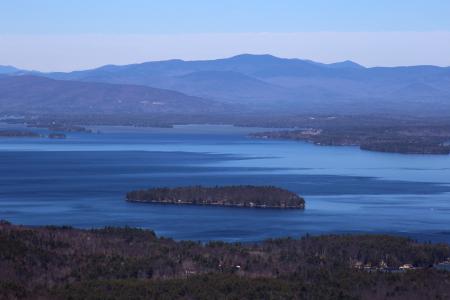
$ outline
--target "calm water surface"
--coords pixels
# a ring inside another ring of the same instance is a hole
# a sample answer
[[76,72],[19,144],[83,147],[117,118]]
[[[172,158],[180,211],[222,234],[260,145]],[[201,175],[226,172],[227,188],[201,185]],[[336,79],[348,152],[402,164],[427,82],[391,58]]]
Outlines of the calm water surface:
[[[261,129],[226,126],[190,125],[171,129],[116,127],[97,127],[99,134],[69,133],[66,140],[23,138],[0,138],[0,218],[14,223],[32,225],[63,224],[86,228],[113,225],[117,226],[128,225],[154,229],[158,234],[179,239],[241,241],[255,241],[271,237],[290,236],[297,237],[304,234],[378,232],[404,235],[423,240],[450,242],[450,156],[386,154],[362,151],[355,147],[321,147],[299,142],[258,140],[248,138],[247,134]],[[123,196],[129,190],[154,186],[176,186],[193,184],[215,185],[228,184],[271,184],[287,188],[304,196],[307,202],[306,210],[243,209],[193,206],[179,206],[126,203]],[[2,124],[1,128],[15,127]]]

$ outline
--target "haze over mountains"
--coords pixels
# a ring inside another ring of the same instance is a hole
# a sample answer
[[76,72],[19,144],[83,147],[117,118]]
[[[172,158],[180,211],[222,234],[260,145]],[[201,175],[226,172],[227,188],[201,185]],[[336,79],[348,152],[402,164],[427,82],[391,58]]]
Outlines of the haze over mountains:
[[[41,109],[45,103],[63,107],[73,100],[77,103],[74,107],[89,107],[91,111],[158,112],[208,112],[229,111],[235,109],[251,112],[267,111],[274,113],[339,113],[343,114],[372,113],[440,115],[450,113],[450,68],[430,66],[390,67],[367,68],[350,61],[346,61],[332,64],[323,64],[307,60],[278,58],[270,55],[256,55],[244,54],[229,58],[213,60],[197,61],[170,60],[120,66],[108,65],[96,69],[63,73],[42,73],[22,71],[9,67],[0,68],[0,73],[11,75],[22,74],[32,74],[37,77],[24,80],[17,76],[0,79],[0,102],[2,106],[11,101],[15,101],[18,109],[21,101],[35,111],[37,104],[32,101],[41,101]],[[130,103],[129,106],[116,104],[119,100]],[[14,93],[14,81],[18,81],[17,92]],[[54,80],[38,80],[39,76]],[[161,103],[144,106],[141,103],[155,103]],[[47,88],[37,88],[41,84]],[[176,91],[171,93],[166,89]]]
[[178,92],[142,86],[88,82],[55,80],[43,77],[28,75],[0,77],[0,105],[2,112],[13,113],[19,113],[23,112],[40,114],[55,113],[71,113],[84,114],[107,113],[115,114],[120,113],[133,113],[137,114],[150,113],[177,113],[181,111],[188,113],[207,113],[223,111],[224,105],[208,100],[186,95]]

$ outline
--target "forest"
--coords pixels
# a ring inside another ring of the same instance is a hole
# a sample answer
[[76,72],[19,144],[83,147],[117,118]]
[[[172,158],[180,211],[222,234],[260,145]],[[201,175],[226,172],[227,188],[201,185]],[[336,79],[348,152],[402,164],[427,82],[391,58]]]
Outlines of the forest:
[[295,208],[304,209],[305,203],[303,198],[292,192],[273,186],[263,186],[237,185],[235,186],[217,186],[211,187],[197,186],[193,186],[169,188],[165,187],[161,188],[152,188],[145,190],[130,191],[126,196],[127,201],[134,202],[163,203],[170,204],[183,204],[212,205],[242,207],[273,208]]
[[[67,227],[35,227],[17,226],[2,220],[0,227],[0,299],[287,299],[447,299],[450,295],[450,272],[438,270],[433,266],[450,258],[450,247],[446,244],[420,243],[407,238],[384,235],[331,235],[276,239],[247,244],[216,242],[201,243],[193,241],[178,241],[158,236],[152,231],[125,227],[84,230]],[[401,267],[405,265],[412,266],[406,270]]]
[[369,127],[353,125],[351,126],[328,128],[309,128],[293,130],[271,131],[254,133],[249,136],[256,138],[269,139],[296,140],[309,142],[323,146],[359,146],[362,150],[409,154],[450,154],[450,126],[411,126],[407,127],[401,126],[381,126]]
[[0,137],[39,137],[41,136],[37,133],[31,131],[17,130],[0,130]]

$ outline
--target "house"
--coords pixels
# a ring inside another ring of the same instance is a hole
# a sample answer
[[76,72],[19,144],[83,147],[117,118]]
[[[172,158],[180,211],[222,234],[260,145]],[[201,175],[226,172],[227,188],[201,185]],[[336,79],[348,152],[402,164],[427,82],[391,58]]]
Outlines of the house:
[[356,261],[355,263],[354,261],[353,268],[358,269],[363,269],[364,265],[363,262],[359,261]]
[[405,264],[401,266],[398,268],[401,270],[410,270],[414,269],[414,266],[410,264]]
[[185,271],[185,275],[188,276],[192,275],[196,275],[198,273],[194,270],[190,270],[188,269],[186,270]]
[[450,261],[447,260],[447,261],[439,263],[433,266],[434,268],[439,270],[446,271],[450,272]]

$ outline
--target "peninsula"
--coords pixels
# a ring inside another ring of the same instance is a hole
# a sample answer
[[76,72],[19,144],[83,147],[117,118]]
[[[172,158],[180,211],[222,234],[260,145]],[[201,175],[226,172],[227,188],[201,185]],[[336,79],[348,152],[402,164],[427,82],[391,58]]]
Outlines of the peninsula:
[[442,126],[438,127],[429,126],[404,128],[402,127],[389,127],[385,128],[375,127],[362,127],[361,128],[351,127],[321,128],[310,128],[252,133],[250,136],[254,138],[304,141],[323,146],[358,146],[363,150],[379,152],[384,152],[408,154],[439,154],[446,155],[450,154],[450,128]]
[[41,136],[37,133],[31,131],[17,130],[0,130],[0,137],[39,137]]
[[48,135],[26,130],[0,130],[0,138],[4,137],[7,138],[39,138],[60,139],[64,139],[66,138],[66,134],[62,133],[54,132],[48,134]]
[[304,209],[305,205],[304,199],[296,194],[287,190],[272,186],[260,186],[239,185],[235,186],[217,186],[213,187],[195,186],[168,188],[153,188],[145,190],[138,190],[127,193],[126,197],[127,201],[132,202],[155,203],[178,204],[214,205],[221,206],[244,207],[269,208],[287,208]]

